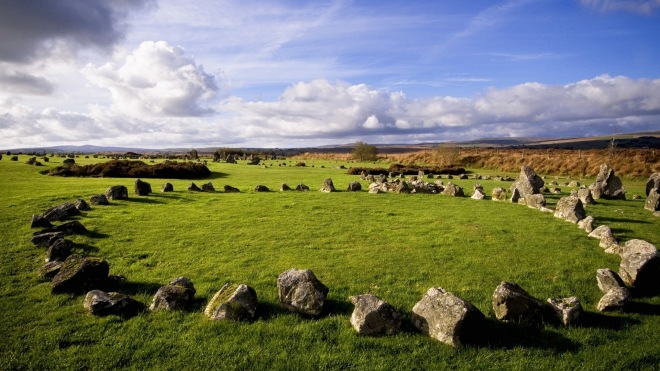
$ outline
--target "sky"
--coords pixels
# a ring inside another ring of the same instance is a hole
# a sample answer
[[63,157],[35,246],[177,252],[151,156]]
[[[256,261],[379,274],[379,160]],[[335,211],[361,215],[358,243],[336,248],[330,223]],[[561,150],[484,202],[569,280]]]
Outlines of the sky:
[[660,0],[509,0],[505,1],[457,0],[312,0],[112,0],[0,0],[0,148],[44,147],[58,145],[86,145],[156,148],[252,147],[284,148],[353,143],[426,143],[508,137],[561,138],[660,130]]

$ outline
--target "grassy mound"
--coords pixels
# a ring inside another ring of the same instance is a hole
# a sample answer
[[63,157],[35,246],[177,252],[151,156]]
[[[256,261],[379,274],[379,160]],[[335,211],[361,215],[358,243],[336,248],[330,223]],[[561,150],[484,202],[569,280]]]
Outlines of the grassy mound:
[[75,164],[61,166],[45,171],[45,174],[57,176],[76,177],[102,177],[125,178],[161,178],[184,179],[198,179],[208,177],[211,173],[207,166],[200,163],[168,161],[159,164],[149,165],[141,161],[119,160],[112,160],[107,162],[80,166]]

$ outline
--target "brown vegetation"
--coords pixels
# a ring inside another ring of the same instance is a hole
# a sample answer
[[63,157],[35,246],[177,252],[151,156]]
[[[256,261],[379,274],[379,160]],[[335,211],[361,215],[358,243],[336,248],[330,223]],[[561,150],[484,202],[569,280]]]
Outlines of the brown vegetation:
[[133,178],[155,178],[178,179],[196,179],[208,177],[211,173],[207,166],[200,163],[167,161],[160,164],[152,165],[148,165],[141,161],[119,160],[113,160],[103,163],[80,166],[75,164],[67,166],[59,166],[43,173],[50,175],[63,176],[92,177],[110,177]]
[[[436,149],[396,154],[388,154],[386,158],[381,156],[379,161],[384,161],[408,165],[449,167],[453,166],[480,169],[486,169],[507,172],[518,172],[523,164],[532,167],[537,173],[569,176],[584,176],[593,177],[597,175],[601,164],[607,164],[614,169],[617,175],[630,178],[638,177],[645,178],[656,172],[660,172],[660,149],[630,149],[616,148],[585,150],[553,149],[505,148],[486,148],[440,147]],[[320,159],[339,161],[350,161],[351,154],[335,154],[307,153],[296,157],[309,160]]]

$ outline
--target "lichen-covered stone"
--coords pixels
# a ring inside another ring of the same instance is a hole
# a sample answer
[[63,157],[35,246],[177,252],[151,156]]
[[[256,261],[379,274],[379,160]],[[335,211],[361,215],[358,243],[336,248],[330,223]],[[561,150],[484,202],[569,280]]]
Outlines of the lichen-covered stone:
[[529,325],[537,325],[543,322],[543,302],[531,296],[527,292],[514,282],[502,282],[496,289],[492,297],[492,304],[494,312],[498,320]]
[[209,192],[215,192],[215,189],[212,183],[210,182],[206,183],[201,185],[203,186],[201,187],[202,191]]
[[399,332],[401,324],[401,317],[397,312],[390,304],[371,294],[363,294],[365,295],[352,296],[349,298],[355,307],[350,320],[351,324],[358,334],[362,335],[371,336],[393,335]]
[[74,203],[69,202],[54,207],[45,211],[41,216],[51,222],[62,221],[81,214],[80,211],[76,207]]
[[126,186],[120,185],[115,185],[117,186],[112,186],[107,189],[105,193],[106,198],[109,200],[123,200],[128,199],[128,190]]
[[588,236],[594,238],[599,239],[599,246],[605,249],[607,249],[613,246],[618,246],[618,241],[615,239],[611,230],[608,226],[604,225],[600,225],[591,232]]
[[40,215],[35,215],[37,214],[33,215],[32,216],[30,228],[49,228],[53,226],[52,223],[42,216]]
[[644,208],[647,210],[655,212],[656,211],[660,211],[660,193],[659,191],[655,189],[651,189],[650,192],[647,197]]
[[154,296],[149,309],[153,311],[158,310],[179,310],[187,308],[192,304],[196,291],[192,282],[187,277],[178,277],[170,282],[169,284],[161,287]]
[[555,217],[563,219],[572,223],[576,223],[585,218],[586,214],[581,201],[578,197],[563,197],[557,202],[556,209],[554,215]]
[[601,291],[605,294],[614,288],[626,287],[623,281],[617,273],[607,268],[602,269],[598,269],[596,277],[598,286]]
[[104,195],[106,194],[102,194],[98,195],[94,195],[90,197],[90,204],[95,205],[109,205],[109,203],[108,198]]
[[327,193],[336,191],[332,180],[331,178],[328,178],[323,181],[323,184],[320,190],[321,192],[325,192]]
[[116,315],[122,317],[130,317],[138,314],[144,308],[143,304],[127,295],[115,292],[106,292],[99,290],[91,290],[86,295],[83,302],[84,308],[90,313],[97,316]]
[[495,188],[494,188],[491,194],[492,200],[495,201],[505,201],[507,196],[505,188],[497,187]]
[[94,289],[102,288],[107,281],[109,270],[109,266],[107,262],[101,258],[91,257],[85,257],[78,255],[70,255],[63,263],[59,271],[53,278],[51,284],[51,292],[55,294],[62,293],[66,293],[81,294]]
[[594,229],[594,225],[593,227],[594,222],[594,218],[591,216],[586,216],[585,218],[579,221],[578,222],[578,227],[588,233],[591,233]]
[[173,185],[171,183],[167,182],[164,184],[163,185],[161,189],[161,192],[173,192],[174,190]]
[[278,294],[281,305],[285,308],[298,313],[316,316],[321,313],[329,290],[322,282],[318,280],[312,271],[308,269],[304,270],[295,269],[291,269],[279,275],[277,280]]
[[45,262],[58,261],[65,261],[67,257],[71,255],[73,247],[73,242],[67,239],[61,238],[52,243],[48,249],[45,259]]
[[589,187],[592,193],[592,197],[595,199],[603,198],[604,199],[625,199],[626,190],[625,190],[619,177],[614,174],[614,170],[604,163],[600,167],[599,174],[597,175],[596,182]]
[[577,324],[583,313],[583,309],[579,300],[575,297],[570,297],[568,298],[549,298],[547,301],[548,306],[550,307],[558,320],[565,326],[569,326]]
[[627,288],[623,287],[616,287],[611,289],[602,297],[597,305],[597,309],[602,312],[606,311],[619,310],[623,308],[628,301],[630,297],[630,292]]
[[151,192],[152,194],[152,189],[150,183],[142,181],[141,179],[136,179],[134,187],[134,191],[136,195],[141,196],[148,196]]
[[349,183],[347,190],[347,191],[352,192],[354,192],[361,191],[362,187],[360,182],[356,181],[352,181],[354,182]]
[[455,347],[468,343],[474,340],[477,334],[482,327],[485,317],[474,305],[441,288],[430,288],[419,302],[415,304],[412,310],[413,314],[413,324],[422,332],[442,342]]
[[446,186],[444,188],[441,193],[445,195],[453,196],[454,197],[464,197],[465,195],[463,189],[459,186],[450,182],[448,182]]
[[660,256],[656,247],[644,240],[634,239],[626,242],[621,251],[621,260],[619,270],[619,274],[621,278],[628,286],[633,287],[635,291],[642,292],[656,293],[660,292]]
[[244,284],[239,285],[227,283],[216,293],[206,306],[204,313],[208,318],[218,321],[223,320],[245,321],[253,319],[255,315],[258,303],[257,298],[256,291],[252,288]]

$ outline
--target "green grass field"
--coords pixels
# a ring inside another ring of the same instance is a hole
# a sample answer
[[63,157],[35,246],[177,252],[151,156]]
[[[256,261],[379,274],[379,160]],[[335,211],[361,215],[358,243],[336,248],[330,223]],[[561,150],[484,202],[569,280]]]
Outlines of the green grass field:
[[[349,182],[358,179],[335,166],[370,166],[316,161],[313,167],[268,167],[209,163],[213,175],[196,183],[212,182],[218,191],[227,183],[242,190],[237,194],[187,192],[188,180],[144,179],[152,184],[154,194],[95,207],[78,218],[93,234],[89,236],[71,236],[81,252],[107,259],[111,274],[122,274],[128,279],[122,290],[148,305],[157,289],[179,275],[191,278],[197,290],[195,305],[189,311],[144,313],[129,319],[93,316],[83,311],[82,296],[50,294],[50,283],[38,280],[37,271],[43,264],[45,251],[31,244],[30,216],[61,203],[101,193],[111,185],[126,185],[132,193],[134,179],[50,177],[38,173],[45,168],[23,164],[28,157],[21,155],[18,162],[0,159],[0,336],[0,369],[351,369],[657,369],[660,362],[660,297],[636,298],[628,311],[602,314],[594,309],[601,296],[594,277],[598,268],[618,269],[619,257],[607,254],[577,226],[521,205],[435,195],[376,194],[344,192]],[[416,332],[410,322],[412,306],[432,287],[441,287],[473,303],[488,317],[480,344],[456,349]],[[578,296],[586,312],[581,325],[568,328],[546,326],[538,330],[496,322],[491,306],[491,295],[499,282],[515,281],[536,298]],[[315,320],[281,310],[277,299],[276,278],[281,272],[293,268],[310,268],[330,290],[324,314]],[[586,208],[599,224],[608,224],[621,242],[638,237],[660,247],[660,219],[643,209],[644,200],[630,200],[601,202]],[[353,307],[347,296],[370,292],[387,301],[405,315],[404,331],[395,336],[375,338],[357,336],[349,322]],[[201,314],[208,300],[227,282],[245,283],[256,289],[260,304],[255,322],[243,323],[210,321]],[[453,180],[471,194],[474,182],[482,183],[488,195],[495,186],[510,187],[509,182]],[[281,183],[309,185],[311,192],[277,192]],[[643,195],[644,180],[625,181],[629,194]],[[332,178],[339,192],[328,194],[318,192],[324,178]],[[550,208],[571,189],[562,186],[563,195],[546,195]],[[176,192],[162,194],[159,187],[170,180]],[[274,192],[252,193],[257,183],[266,185]],[[45,167],[58,166],[63,159],[54,157]],[[78,164],[102,161],[78,158]]]

